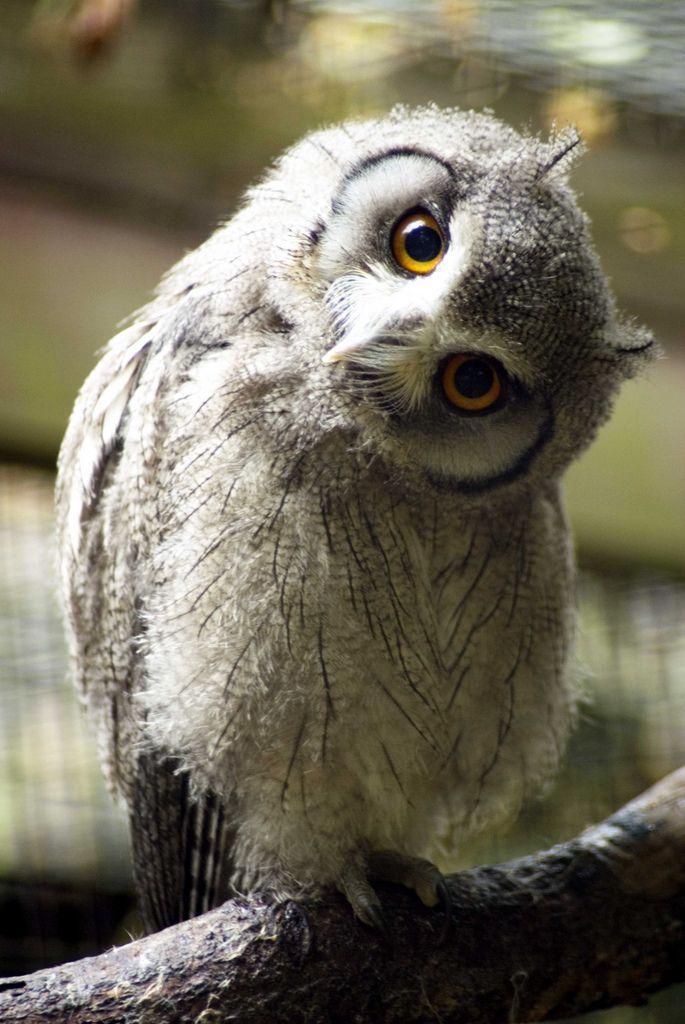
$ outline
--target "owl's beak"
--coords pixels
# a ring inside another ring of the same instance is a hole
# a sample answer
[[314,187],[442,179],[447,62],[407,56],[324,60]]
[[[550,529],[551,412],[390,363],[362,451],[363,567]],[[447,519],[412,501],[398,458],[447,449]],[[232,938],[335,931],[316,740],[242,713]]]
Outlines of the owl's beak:
[[368,344],[368,338],[353,337],[344,338],[335,345],[324,354],[321,360],[323,364],[327,365],[339,362],[348,358],[351,353],[358,350]]

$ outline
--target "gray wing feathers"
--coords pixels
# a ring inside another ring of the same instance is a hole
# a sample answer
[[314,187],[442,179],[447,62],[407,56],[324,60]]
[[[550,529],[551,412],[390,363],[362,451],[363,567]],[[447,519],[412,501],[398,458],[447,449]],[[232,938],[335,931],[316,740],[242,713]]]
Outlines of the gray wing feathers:
[[62,526],[66,531],[65,541],[70,545],[72,552],[77,552],[80,546],[83,519],[96,500],[100,481],[108,459],[115,446],[121,424],[151,342],[154,323],[136,323],[115,336],[110,342],[104,357],[86,382],[77,402],[62,449],[60,460],[60,477],[63,484],[68,483],[68,492],[59,496],[64,520]]
[[133,641],[141,627],[135,584],[136,556],[142,542],[134,520],[134,503],[128,499],[136,478],[128,471],[136,458],[130,454],[125,425],[130,406],[148,356],[154,323],[135,324],[111,340],[103,357],[86,382],[77,401],[60,453],[57,489],[57,512],[63,596],[75,680],[96,722],[103,769],[111,786],[125,793],[130,766],[126,763],[129,749],[136,738],[130,698],[140,671]]
[[154,480],[158,462],[156,408],[157,392],[164,379],[165,365],[160,323],[149,318],[126,329],[110,341],[105,354],[81,390],[60,454],[57,494],[62,583],[74,675],[97,727],[102,766],[110,785],[128,804],[136,886],[147,928],[159,928],[194,915],[224,900],[229,892],[228,874],[231,839],[223,808],[212,795],[190,796],[186,775],[176,773],[176,764],[150,748],[141,722],[142,708],[134,697],[145,685],[145,669],[138,645],[145,631],[144,600],[150,525],[155,516]]
[[138,759],[129,807],[134,876],[144,922],[148,930],[158,930],[201,913],[218,905],[230,896],[228,853],[232,836],[223,806],[210,792],[194,800],[190,794],[187,775],[179,771],[176,760],[143,753]]

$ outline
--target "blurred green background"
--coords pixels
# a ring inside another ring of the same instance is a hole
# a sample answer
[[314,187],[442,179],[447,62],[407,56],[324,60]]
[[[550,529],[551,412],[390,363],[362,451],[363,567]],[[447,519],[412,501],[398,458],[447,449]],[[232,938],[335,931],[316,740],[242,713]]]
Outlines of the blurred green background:
[[[226,0],[3,0],[0,4],[0,701],[0,971],[24,971],[103,948],[130,929],[130,876],[123,827],[100,782],[95,751],[68,683],[54,589],[51,492],[54,457],[77,389],[118,322],[144,301],[164,270],[229,214],[243,189],[283,147],[322,123],[383,111],[397,101],[489,108],[516,126],[544,132],[553,124],[577,123],[590,147],[573,175],[621,306],[656,331],[667,356],[643,378],[626,386],[613,419],[589,454],[569,473],[567,490],[582,571],[577,669],[589,699],[563,772],[551,790],[503,835],[484,837],[460,852],[458,864],[501,859],[563,839],[604,815],[685,760],[685,458],[683,454],[685,362],[685,5],[677,2],[492,0],[233,2]],[[683,988],[662,993],[643,1008],[607,1011],[585,1019],[610,1024],[681,1023],[685,998]]]

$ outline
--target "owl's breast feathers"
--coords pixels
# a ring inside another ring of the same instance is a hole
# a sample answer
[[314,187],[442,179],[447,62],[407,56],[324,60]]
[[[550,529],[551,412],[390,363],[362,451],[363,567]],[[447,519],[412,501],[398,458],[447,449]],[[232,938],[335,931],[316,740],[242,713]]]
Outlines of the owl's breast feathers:
[[[256,863],[266,834],[277,858],[286,847],[293,872],[309,870],[305,844],[340,828],[375,848],[411,848],[413,833],[430,834],[438,816],[464,830],[516,809],[523,795],[551,771],[563,746],[568,724],[569,699],[563,674],[569,580],[566,532],[553,494],[524,500],[507,512],[456,513],[456,501],[430,489],[410,497],[382,466],[348,450],[346,438],[337,446],[288,451],[286,444],[256,444],[248,434],[249,411],[224,417],[225,444],[217,444],[211,400],[190,418],[177,401],[167,442],[156,520],[162,525],[153,543],[144,596],[146,628],[144,639],[146,730],[156,745],[179,756],[200,786],[226,793],[249,811],[241,831],[245,864]],[[335,876],[337,861],[320,870]]]
[[[152,792],[168,793],[178,766],[188,775],[183,801],[203,793],[201,810],[183,812],[184,828],[197,817],[231,838],[234,884],[258,886],[283,867],[301,884],[321,884],[338,878],[352,850],[364,848],[421,852],[427,836],[467,831],[516,810],[523,796],[552,770],[564,745],[572,703],[564,674],[570,582],[566,531],[555,488],[525,490],[506,506],[491,495],[476,508],[429,485],[407,488],[403,476],[357,442],[344,417],[322,408],[300,372],[261,370],[255,355],[250,373],[240,375],[238,347],[189,361],[192,351],[141,348],[136,335],[132,358],[121,362],[122,389],[109,388],[117,417],[119,393],[129,396],[115,443],[98,390],[104,370],[96,371],[82,402],[93,409],[73,431],[95,426],[109,446],[104,463],[91,458],[87,478],[74,458],[78,444],[66,448],[61,486],[81,504],[80,514],[63,518],[64,533],[81,535],[64,546],[76,673],[99,722],[111,778],[129,802],[135,835],[141,821],[162,819]],[[176,766],[157,779],[155,763]],[[139,751],[158,752],[144,764]]]

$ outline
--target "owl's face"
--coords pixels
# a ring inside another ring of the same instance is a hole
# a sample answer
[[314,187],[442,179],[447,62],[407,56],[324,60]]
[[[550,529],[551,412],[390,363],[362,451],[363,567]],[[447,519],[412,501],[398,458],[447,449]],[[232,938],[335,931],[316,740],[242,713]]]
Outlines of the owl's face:
[[607,414],[618,383],[635,372],[653,344],[650,335],[620,322],[587,233],[586,221],[564,179],[567,167],[579,144],[572,131],[546,143],[523,137],[488,116],[431,110],[398,111],[377,122],[354,123],[311,136],[292,149],[251,197],[271,218],[280,202],[284,220],[268,257],[267,290],[275,309],[292,324],[291,353],[316,380],[315,392],[326,411],[336,408],[394,465],[414,470],[433,484],[472,495],[506,489],[533,476],[547,479],[558,474],[589,441]]

